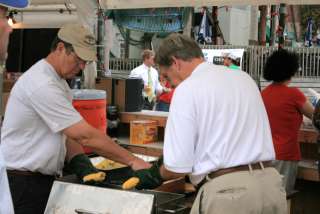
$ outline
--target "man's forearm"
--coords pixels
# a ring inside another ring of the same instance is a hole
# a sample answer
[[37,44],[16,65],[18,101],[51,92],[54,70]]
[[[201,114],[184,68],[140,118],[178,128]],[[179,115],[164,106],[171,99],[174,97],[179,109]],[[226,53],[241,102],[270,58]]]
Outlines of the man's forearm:
[[67,138],[66,145],[67,150],[66,157],[67,161],[71,160],[73,157],[79,154],[84,153],[83,147],[78,143],[74,140],[70,138]]
[[[101,139],[102,142],[92,144],[88,144],[88,146],[97,145],[94,147],[92,147],[96,153],[102,156],[107,157],[115,161],[126,165],[131,166],[133,161],[137,158],[127,150],[123,148],[114,142],[110,137],[106,136],[105,136],[103,140]],[[95,139],[91,140],[94,141],[94,140]]]
[[169,180],[179,178],[179,177],[183,177],[187,175],[186,173],[176,173],[166,169],[163,164],[160,168],[160,174],[163,180]]
[[135,170],[146,168],[150,167],[150,164],[145,162],[131,154],[131,153],[123,148],[117,144],[108,136],[99,130],[94,128],[85,121],[83,120],[62,131],[68,137],[84,146],[91,148],[95,152],[100,155],[106,158],[122,163],[131,166]]

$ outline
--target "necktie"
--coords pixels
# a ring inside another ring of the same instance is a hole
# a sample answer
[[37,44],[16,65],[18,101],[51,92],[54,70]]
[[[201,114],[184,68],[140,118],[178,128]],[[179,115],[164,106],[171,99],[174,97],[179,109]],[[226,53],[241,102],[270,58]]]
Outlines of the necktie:
[[148,71],[148,82],[149,92],[148,90],[147,95],[149,102],[152,102],[154,98],[153,82],[152,80],[151,73],[151,69],[149,66]]

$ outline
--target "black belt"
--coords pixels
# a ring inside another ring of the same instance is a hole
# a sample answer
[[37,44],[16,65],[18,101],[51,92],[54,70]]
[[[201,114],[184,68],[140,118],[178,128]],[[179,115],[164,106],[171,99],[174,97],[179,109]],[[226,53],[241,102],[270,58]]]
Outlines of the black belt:
[[46,175],[39,172],[26,171],[14,170],[7,170],[8,175],[12,175],[25,176],[31,176],[38,177],[42,176],[40,177],[45,177],[56,178],[56,176],[52,175]]

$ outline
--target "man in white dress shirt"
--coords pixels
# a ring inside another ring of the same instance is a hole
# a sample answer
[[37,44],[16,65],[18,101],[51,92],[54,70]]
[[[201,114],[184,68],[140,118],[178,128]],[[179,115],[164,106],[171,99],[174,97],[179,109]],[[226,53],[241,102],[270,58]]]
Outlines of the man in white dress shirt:
[[156,99],[157,95],[161,93],[162,91],[162,87],[159,81],[159,77],[158,72],[155,68],[151,67],[154,66],[154,52],[150,50],[144,50],[142,53],[143,64],[139,66],[132,70],[129,77],[132,78],[140,78],[143,80],[144,84],[143,96],[144,98],[144,104],[143,109],[152,110],[155,104]]
[[165,131],[164,146],[163,152],[164,158],[163,165],[159,162],[149,169],[139,170],[135,176],[139,177],[140,181],[137,188],[154,188],[160,185],[165,180],[189,175],[191,182],[199,187],[198,194],[191,211],[192,214],[201,213],[208,214],[212,213],[263,214],[286,214],[286,194],[282,184],[282,178],[270,163],[275,157],[268,117],[257,85],[249,75],[245,72],[211,64],[204,61],[203,54],[200,48],[195,41],[188,37],[180,34],[172,34],[163,41],[158,50],[155,60],[159,65],[161,74],[170,80],[172,85],[177,85],[171,104]]

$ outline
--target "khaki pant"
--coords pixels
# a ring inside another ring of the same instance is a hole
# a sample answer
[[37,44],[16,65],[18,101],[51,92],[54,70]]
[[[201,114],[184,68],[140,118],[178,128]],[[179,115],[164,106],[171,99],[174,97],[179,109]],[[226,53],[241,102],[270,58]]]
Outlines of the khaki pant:
[[270,167],[263,169],[259,169],[251,171],[240,171],[223,175],[206,182],[200,189],[192,208],[191,214],[287,214],[287,209],[286,194],[282,184],[282,179],[276,169]]

